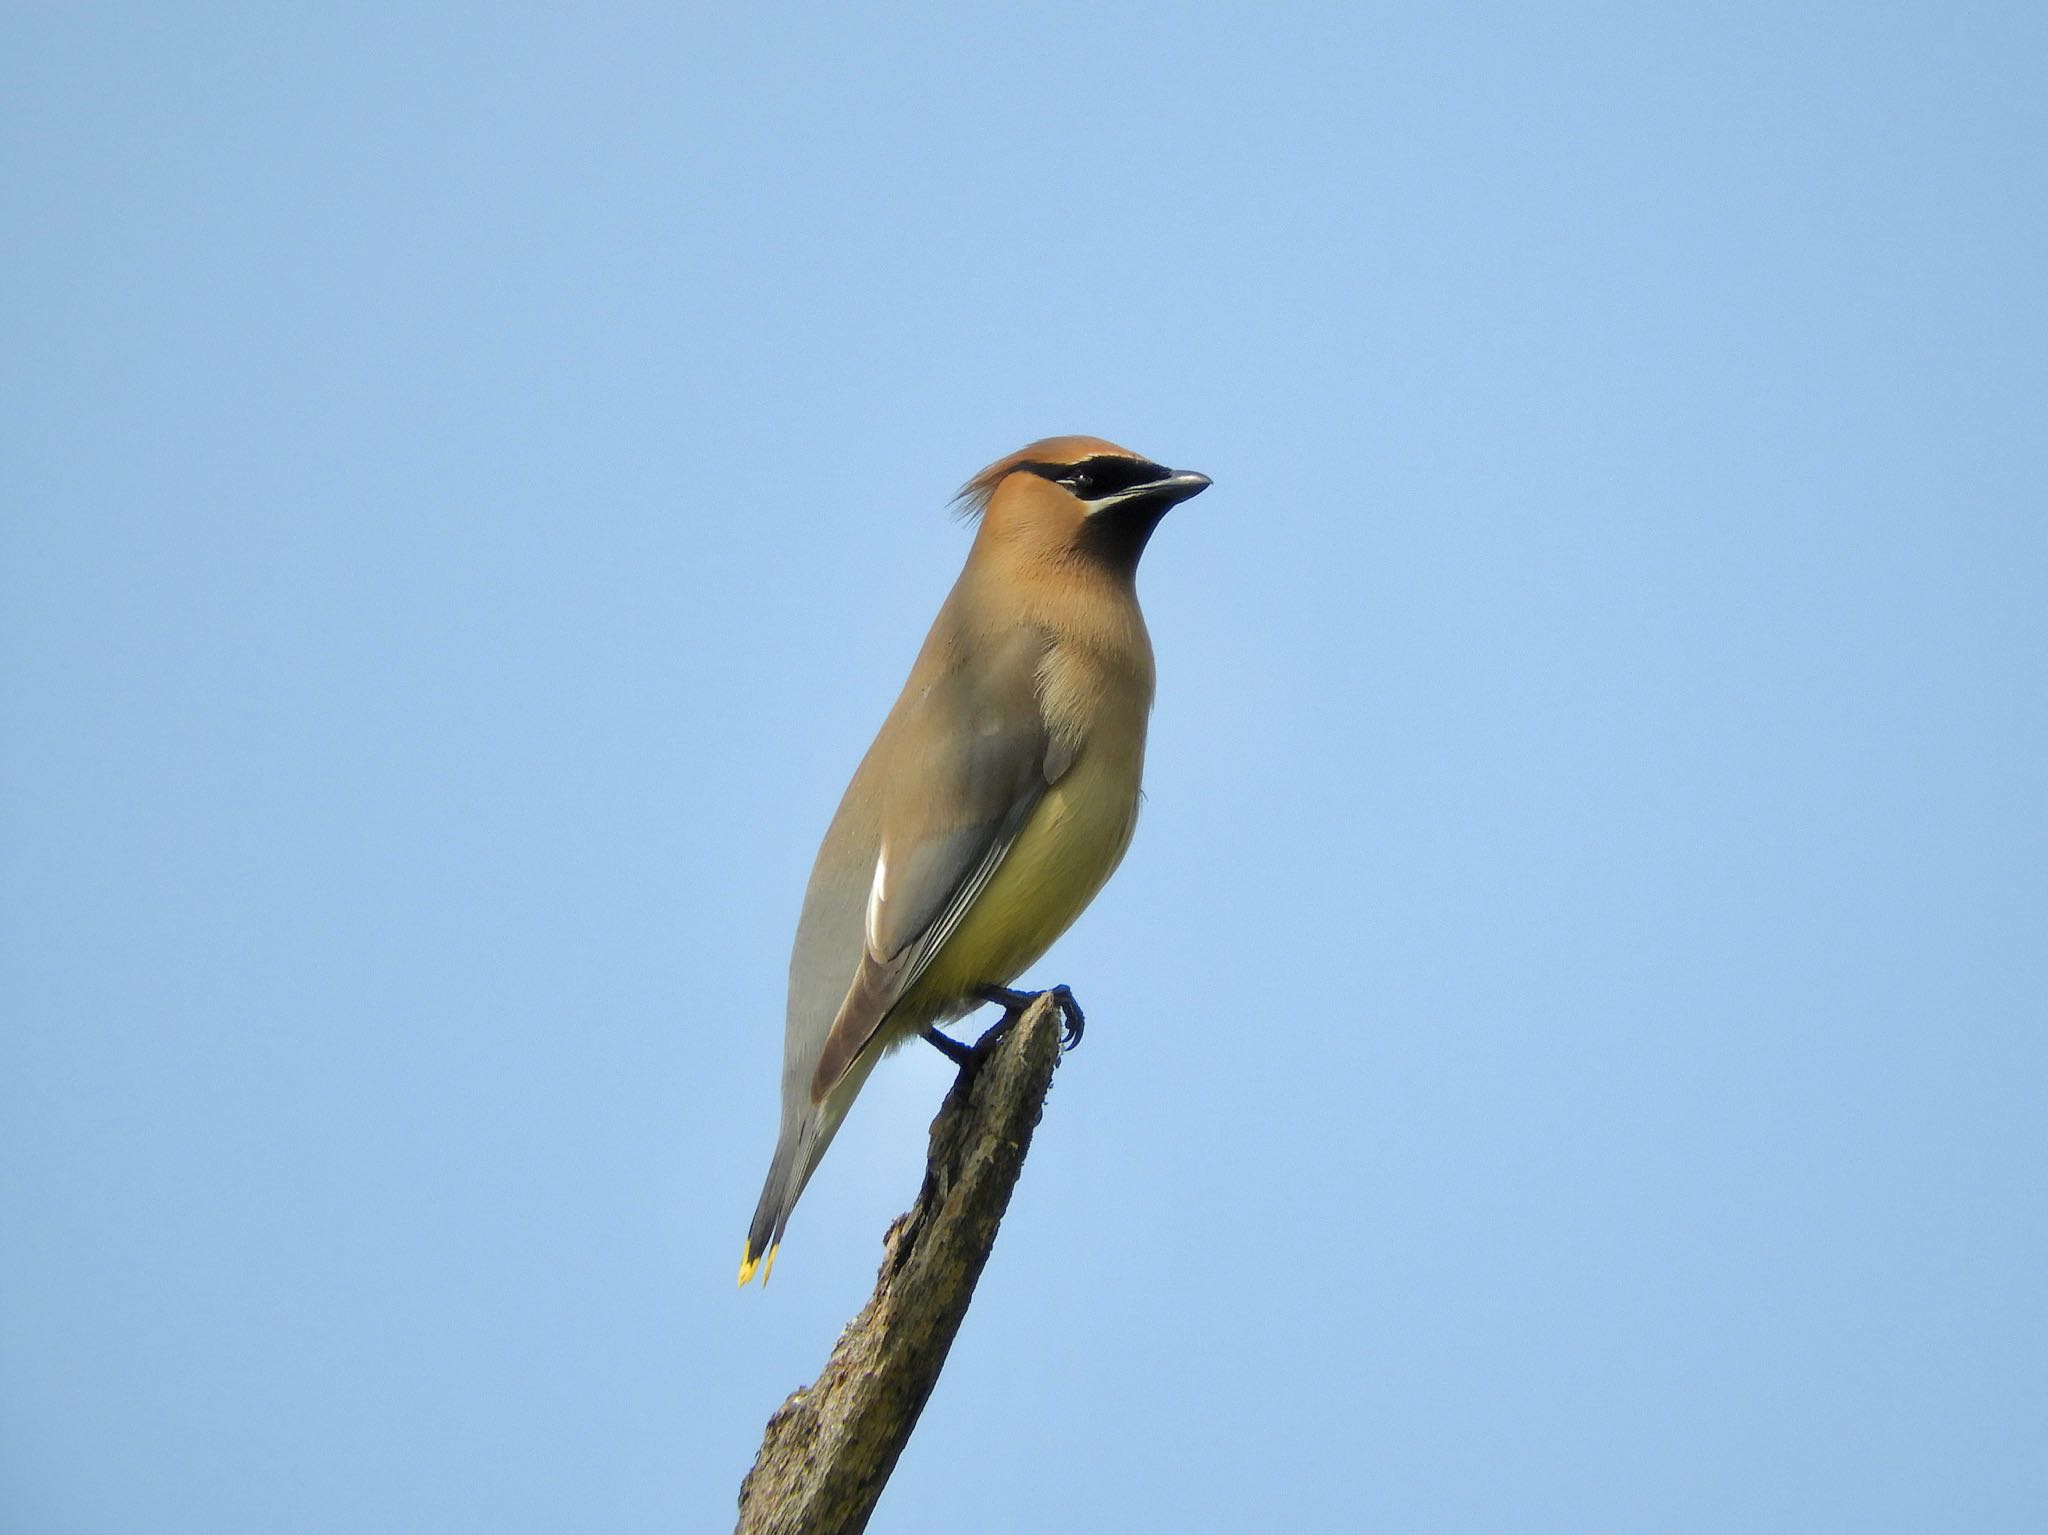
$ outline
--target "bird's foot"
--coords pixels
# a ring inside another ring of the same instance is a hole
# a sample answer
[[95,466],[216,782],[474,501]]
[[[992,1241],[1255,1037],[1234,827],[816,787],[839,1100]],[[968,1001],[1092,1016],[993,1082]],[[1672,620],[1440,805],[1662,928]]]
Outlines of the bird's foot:
[[1069,987],[1061,983],[1043,992],[1026,992],[993,985],[981,987],[975,994],[980,1000],[1002,1006],[1005,1015],[997,1026],[998,1030],[1007,1029],[1028,1007],[1042,996],[1050,995],[1054,998],[1062,1017],[1062,1044],[1064,1049],[1070,1051],[1079,1045],[1085,1026],[1085,1017]]

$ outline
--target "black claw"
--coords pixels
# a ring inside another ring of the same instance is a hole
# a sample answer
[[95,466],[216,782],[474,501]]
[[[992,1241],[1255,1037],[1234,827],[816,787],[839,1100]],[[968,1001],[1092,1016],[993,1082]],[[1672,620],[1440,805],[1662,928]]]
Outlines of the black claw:
[[1077,1047],[1081,1040],[1085,1027],[1085,1016],[1069,987],[1061,983],[1050,990],[1061,1010],[1063,1023],[1062,1036],[1063,1050],[1070,1051]]
[[1053,996],[1062,1016],[1062,1048],[1069,1051],[1079,1044],[1085,1028],[1085,1016],[1069,987],[1061,983],[1043,992],[1027,992],[991,985],[979,988],[975,993],[977,999],[1003,1007],[1005,1016],[998,1028],[1005,1027],[1016,1019],[1032,1003],[1042,996]]

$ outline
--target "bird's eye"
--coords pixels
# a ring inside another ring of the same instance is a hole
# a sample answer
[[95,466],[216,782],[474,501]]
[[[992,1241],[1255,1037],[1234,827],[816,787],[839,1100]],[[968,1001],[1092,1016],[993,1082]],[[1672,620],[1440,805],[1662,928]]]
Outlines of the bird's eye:
[[1093,499],[1097,486],[1097,478],[1091,465],[1083,464],[1074,467],[1059,478],[1058,482],[1072,491],[1080,500]]

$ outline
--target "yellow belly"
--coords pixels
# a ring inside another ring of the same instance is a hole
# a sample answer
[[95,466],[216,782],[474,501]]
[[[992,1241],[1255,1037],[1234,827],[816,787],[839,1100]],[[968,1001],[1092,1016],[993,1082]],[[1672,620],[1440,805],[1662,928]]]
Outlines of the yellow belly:
[[1139,765],[1104,757],[1091,763],[1086,752],[1065,778],[1048,789],[982,894],[895,1012],[890,1022],[912,1028],[963,1009],[977,987],[1006,984],[1041,956],[1091,901],[1119,863],[1130,842],[1137,814]]

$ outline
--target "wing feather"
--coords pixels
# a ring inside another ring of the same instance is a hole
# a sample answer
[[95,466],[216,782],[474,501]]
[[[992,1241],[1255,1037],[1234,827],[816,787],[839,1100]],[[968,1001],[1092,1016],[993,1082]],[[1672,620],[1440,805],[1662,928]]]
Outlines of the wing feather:
[[813,1101],[823,1101],[924,972],[987,887],[1047,788],[1072,762],[1075,751],[1055,738],[1038,705],[1037,673],[1046,642],[1036,630],[1019,630],[994,653],[948,671],[905,713],[892,761],[895,771],[884,797],[880,846],[866,911],[864,952],[825,1042],[810,1089]]

